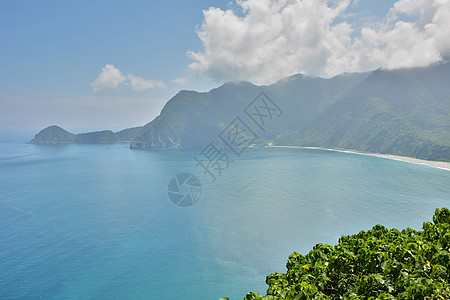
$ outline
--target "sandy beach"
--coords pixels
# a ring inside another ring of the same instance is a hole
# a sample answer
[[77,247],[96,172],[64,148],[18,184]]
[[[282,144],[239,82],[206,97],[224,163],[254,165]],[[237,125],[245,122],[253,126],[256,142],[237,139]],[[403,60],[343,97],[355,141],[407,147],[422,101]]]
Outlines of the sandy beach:
[[337,149],[333,149],[318,147],[311,147],[289,146],[267,146],[270,147],[297,148],[304,149],[314,149],[331,151],[349,153],[363,155],[371,156],[389,159],[412,163],[424,165],[436,168],[448,170],[450,171],[450,162],[432,161],[419,159],[410,157],[395,155],[375,153],[371,153],[352,150]]

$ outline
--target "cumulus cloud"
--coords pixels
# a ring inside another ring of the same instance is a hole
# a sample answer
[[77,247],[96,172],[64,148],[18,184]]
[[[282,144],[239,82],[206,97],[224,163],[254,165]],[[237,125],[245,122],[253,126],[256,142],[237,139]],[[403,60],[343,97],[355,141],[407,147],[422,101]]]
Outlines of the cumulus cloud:
[[95,93],[96,92],[106,89],[113,89],[117,88],[124,83],[129,86],[136,91],[141,91],[152,88],[165,88],[167,87],[163,81],[147,80],[133,74],[123,75],[121,71],[112,64],[106,64],[101,73],[94,82],[90,83]]
[[231,10],[224,10],[213,7],[203,11],[204,21],[196,32],[203,45],[203,50],[198,52],[188,51],[188,56],[194,61],[188,66],[201,75],[220,81],[227,80],[249,80],[256,83],[271,83],[283,77],[297,73],[303,73],[308,75],[329,77],[345,72],[365,71],[381,67],[392,69],[397,68],[424,66],[440,61],[448,56],[450,52],[450,0],[397,0],[385,18],[356,30],[345,18],[346,9],[357,4],[349,0],[236,0],[237,7],[243,12],[238,14]]
[[167,87],[163,81],[146,80],[138,76],[137,76],[130,74],[126,77],[128,77],[129,83],[128,83],[132,88],[133,90],[140,91],[146,90],[146,89],[158,87],[159,88],[165,88]]
[[172,80],[173,82],[179,84],[183,84],[187,83],[187,78],[185,77],[180,77],[182,78],[177,78]]
[[106,89],[112,89],[116,88],[122,83],[126,80],[126,77],[122,74],[120,70],[113,65],[111,64],[106,64],[101,73],[94,82],[91,83],[92,89],[93,87],[94,92],[98,92],[99,90]]

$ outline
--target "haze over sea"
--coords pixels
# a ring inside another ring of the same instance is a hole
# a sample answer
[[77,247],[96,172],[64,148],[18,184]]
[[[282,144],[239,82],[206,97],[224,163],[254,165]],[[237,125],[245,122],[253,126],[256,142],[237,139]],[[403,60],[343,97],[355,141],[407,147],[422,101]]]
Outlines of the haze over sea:
[[[33,136],[27,135],[0,136],[0,299],[216,299],[226,296],[241,300],[249,289],[265,293],[264,277],[273,272],[284,272],[287,258],[294,250],[305,254],[317,243],[335,244],[341,235],[353,234],[377,224],[402,229],[408,226],[420,230],[423,221],[430,220],[436,207],[450,206],[450,171],[426,166],[368,156],[319,150],[279,148],[248,148],[213,184],[192,159],[199,151],[146,151],[130,150],[127,143],[109,144],[39,146],[24,144]],[[171,178],[181,172],[192,172],[201,180],[203,189],[200,201],[190,208],[180,208],[170,202],[167,195],[167,185]]]

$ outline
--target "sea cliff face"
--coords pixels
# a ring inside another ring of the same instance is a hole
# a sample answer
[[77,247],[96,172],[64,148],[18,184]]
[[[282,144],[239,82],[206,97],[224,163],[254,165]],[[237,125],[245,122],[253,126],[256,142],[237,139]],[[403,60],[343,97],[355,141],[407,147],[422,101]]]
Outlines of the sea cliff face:
[[[248,100],[254,98],[259,89],[258,87],[249,83],[240,83],[236,84],[226,84],[207,93],[200,93],[193,91],[182,91],[168,101],[162,110],[160,115],[151,122],[144,126],[141,132],[134,139],[131,144],[131,148],[136,149],[194,149],[204,147],[227,126],[230,121],[247,105]],[[246,85],[246,88],[242,89],[236,87]]]

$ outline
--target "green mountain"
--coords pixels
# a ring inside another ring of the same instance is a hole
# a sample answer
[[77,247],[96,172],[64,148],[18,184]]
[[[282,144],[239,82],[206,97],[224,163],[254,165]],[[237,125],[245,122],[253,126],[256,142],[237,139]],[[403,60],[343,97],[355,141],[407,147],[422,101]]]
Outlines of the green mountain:
[[305,128],[280,134],[275,140],[275,144],[330,147],[402,155],[432,160],[450,161],[450,87],[447,82],[450,74],[450,64],[445,64],[427,68],[391,71],[377,70],[314,118]]
[[56,144],[75,143],[76,135],[69,132],[56,125],[52,125],[42,130],[37,134],[35,136],[29,143],[32,144]]
[[[56,126],[50,126],[39,133],[31,142],[43,144],[66,143],[90,143],[131,141],[130,148],[137,149],[201,149],[223,134],[237,117],[248,127],[245,137],[257,137],[252,143],[262,145],[271,142],[275,145],[287,145],[323,147],[402,155],[431,160],[450,161],[450,63],[443,63],[428,67],[397,70],[379,70],[363,73],[345,73],[329,79],[304,76],[300,74],[288,77],[268,86],[257,86],[248,82],[230,82],[208,92],[181,91],[166,103],[159,116],[144,126],[126,129],[115,133],[107,131],[74,135]],[[267,98],[266,102],[272,105],[272,110],[258,101],[261,95]],[[258,125],[264,116],[264,127]]]
[[246,107],[249,98],[255,97],[260,88],[248,82],[241,82],[239,83],[227,83],[222,86],[207,93],[201,93],[193,91],[181,91],[170,100],[166,104],[162,110],[160,115],[151,122],[144,126],[141,132],[131,143],[131,148],[140,149],[168,148],[181,149],[190,149],[202,147],[227,126],[230,121],[239,110],[235,108]]
[[130,142],[141,132],[142,128],[143,127],[134,127],[132,128],[124,129],[124,130],[117,132],[116,133],[116,134],[122,142],[123,141],[130,141]]
[[192,91],[182,91],[168,101],[158,117],[143,127],[141,131],[131,143],[131,148],[142,149],[168,148],[187,149],[203,148],[214,139],[238,116],[248,124],[255,126],[246,116],[244,110],[262,90],[283,112],[279,119],[274,118],[264,131],[257,127],[253,128],[259,138],[256,143],[272,142],[276,145],[286,145],[309,146],[346,149],[402,155],[432,160],[450,161],[450,86],[448,82],[450,75],[450,63],[444,63],[424,68],[418,68],[398,70],[376,70],[372,72],[344,74],[328,79],[308,77],[299,74],[283,79],[276,83],[268,86],[257,86],[247,82],[227,83],[206,93],[200,93]]
[[193,91],[182,91],[169,100],[162,110],[159,116],[143,127],[141,134],[136,137],[131,144],[131,148],[143,149],[166,148],[172,148],[193,149],[205,146],[225,129],[235,117],[245,117],[244,110],[262,90],[283,110],[283,116],[278,122],[274,122],[263,131],[259,130],[257,133],[261,140],[269,140],[275,138],[277,134],[306,124],[325,107],[334,101],[333,95],[340,95],[344,93],[354,85],[364,79],[369,73],[339,75],[331,80],[326,79],[305,77],[299,74],[286,78],[271,86],[257,86],[247,82],[230,82],[223,85],[206,93],[200,93]]
[[103,130],[105,131],[100,131],[87,133],[77,134],[76,137],[75,142],[78,143],[109,143],[120,142],[120,137],[110,130]]

